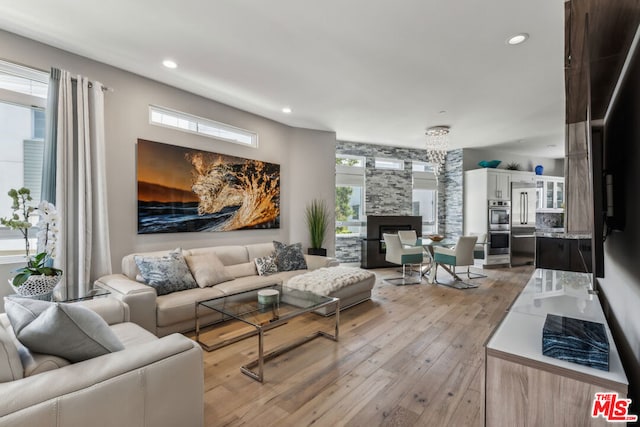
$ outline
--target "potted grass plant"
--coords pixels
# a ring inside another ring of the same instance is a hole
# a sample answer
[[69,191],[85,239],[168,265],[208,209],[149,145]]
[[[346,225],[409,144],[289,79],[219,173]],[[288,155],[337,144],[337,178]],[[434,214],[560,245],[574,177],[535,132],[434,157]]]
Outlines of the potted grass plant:
[[330,221],[329,209],[328,208],[325,201],[320,199],[315,199],[310,202],[305,211],[305,218],[310,234],[311,246],[308,250],[308,255],[317,255],[326,256],[327,250],[322,247]]

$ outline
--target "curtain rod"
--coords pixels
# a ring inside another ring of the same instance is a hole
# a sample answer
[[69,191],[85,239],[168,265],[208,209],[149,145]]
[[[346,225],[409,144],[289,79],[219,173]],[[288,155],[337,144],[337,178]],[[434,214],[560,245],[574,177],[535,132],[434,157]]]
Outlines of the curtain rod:
[[[114,92],[114,89],[101,84],[102,87],[101,88],[103,92]],[[93,82],[91,81],[89,81],[88,85],[91,89],[93,86]],[[77,78],[75,77],[71,77],[71,80],[77,82]]]

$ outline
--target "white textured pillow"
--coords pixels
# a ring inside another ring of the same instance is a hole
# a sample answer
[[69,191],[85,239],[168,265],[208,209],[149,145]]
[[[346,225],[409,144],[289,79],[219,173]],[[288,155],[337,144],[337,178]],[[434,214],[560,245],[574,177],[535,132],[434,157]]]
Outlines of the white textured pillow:
[[198,254],[185,256],[187,264],[198,286],[202,288],[212,286],[227,281],[233,280],[235,278],[226,272],[225,267],[218,257],[214,254],[211,253],[207,254]]
[[104,320],[96,313],[85,307],[76,304],[54,303],[24,298],[6,298],[5,303],[5,310],[18,340],[33,352],[54,355],[68,360],[73,363],[125,349]]
[[258,274],[261,276],[265,276],[277,273],[278,271],[275,259],[275,255],[272,254],[268,256],[256,258],[255,262]]

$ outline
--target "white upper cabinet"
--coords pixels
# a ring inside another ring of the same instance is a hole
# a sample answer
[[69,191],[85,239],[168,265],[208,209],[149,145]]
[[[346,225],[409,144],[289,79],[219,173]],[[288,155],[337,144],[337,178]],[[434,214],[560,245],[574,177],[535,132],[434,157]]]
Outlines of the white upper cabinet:
[[565,186],[563,177],[542,177],[538,176],[536,179],[537,203],[537,211],[554,211],[558,212],[564,210],[565,196]]
[[510,200],[511,188],[510,190],[511,177],[510,173],[501,171],[487,170],[487,189],[488,191],[487,198],[491,200]]

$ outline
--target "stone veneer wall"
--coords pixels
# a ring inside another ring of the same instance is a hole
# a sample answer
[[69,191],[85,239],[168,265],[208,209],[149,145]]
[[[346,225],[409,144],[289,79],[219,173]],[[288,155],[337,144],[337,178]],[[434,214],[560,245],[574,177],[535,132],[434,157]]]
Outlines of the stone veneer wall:
[[447,238],[455,240],[463,234],[463,149],[457,149],[447,152],[444,172],[439,178],[438,209],[438,230],[440,234],[444,234]]
[[[426,162],[426,150],[386,146],[371,144],[336,141],[336,154],[362,156],[366,158],[365,174],[365,215],[412,215],[412,160]],[[438,225],[439,232],[445,234],[453,239],[462,234],[462,202],[463,198],[462,187],[462,164],[463,150],[451,150],[447,155],[445,172],[440,178]],[[342,262],[359,262],[362,237],[349,236],[336,238],[336,257]],[[405,160],[405,167],[403,171],[376,170],[374,166],[375,157],[399,159]]]
[[352,235],[336,235],[336,246],[335,257],[342,263],[361,263],[361,253],[363,237]]

